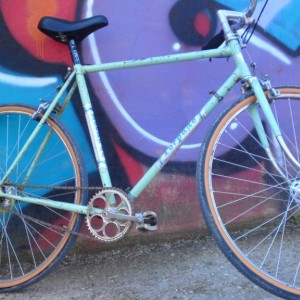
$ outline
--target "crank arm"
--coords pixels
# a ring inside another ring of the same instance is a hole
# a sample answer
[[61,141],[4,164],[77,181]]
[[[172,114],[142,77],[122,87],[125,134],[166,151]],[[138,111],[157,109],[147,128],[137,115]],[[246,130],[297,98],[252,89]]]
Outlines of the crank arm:
[[143,217],[139,215],[141,214],[136,214],[135,216],[127,215],[122,214],[113,212],[111,211],[103,211],[101,214],[103,218],[108,219],[114,219],[119,220],[130,221],[138,223],[139,223],[144,220],[140,218]]
[[151,211],[142,212],[140,213],[136,213],[135,216],[126,215],[117,213],[110,211],[105,211],[100,214],[106,219],[112,219],[128,221],[136,222],[137,226],[137,229],[142,230],[140,229],[150,231],[156,231],[157,229],[157,218],[155,213]]

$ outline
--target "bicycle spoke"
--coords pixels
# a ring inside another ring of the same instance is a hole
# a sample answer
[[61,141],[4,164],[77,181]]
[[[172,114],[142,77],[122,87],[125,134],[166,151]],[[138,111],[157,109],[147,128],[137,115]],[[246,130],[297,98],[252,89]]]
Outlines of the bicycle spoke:
[[[254,109],[255,97],[249,97],[227,109],[215,123],[212,131],[204,142],[197,172],[201,184],[199,188],[199,197],[203,211],[210,211],[210,215],[204,215],[208,225],[221,249],[228,258],[251,279],[260,285],[259,279],[268,285],[300,295],[300,256],[298,251],[300,228],[300,171],[294,163],[287,157],[274,136],[259,105],[255,107],[261,119],[268,143],[264,143],[272,155],[266,152],[255,129],[253,121],[248,108]],[[297,134],[298,122],[297,113],[300,114],[300,89],[286,88],[279,92],[278,96],[270,104],[282,132],[282,136],[296,160],[300,158],[298,147],[299,143]]]
[[[50,119],[45,122],[25,152],[22,148],[39,122],[31,118],[35,111],[28,107],[12,105],[13,106],[0,106],[0,138],[3,142],[0,146],[0,153],[5,153],[5,157],[0,164],[0,179],[6,176],[6,172],[19,154],[24,153],[5,181],[2,191],[8,194],[48,200],[79,204],[86,203],[86,192],[77,189],[75,185],[82,186],[87,186],[87,177],[85,172],[82,168],[81,158],[74,143],[70,138],[65,128],[55,120]],[[78,232],[82,219],[78,214],[72,213],[56,208],[51,208],[41,205],[37,205],[8,198],[1,198],[0,206],[0,290],[9,290],[21,288],[25,284],[41,277],[43,273],[51,271],[61,260],[65,255],[75,239],[69,232]],[[71,189],[64,189],[67,185]]]

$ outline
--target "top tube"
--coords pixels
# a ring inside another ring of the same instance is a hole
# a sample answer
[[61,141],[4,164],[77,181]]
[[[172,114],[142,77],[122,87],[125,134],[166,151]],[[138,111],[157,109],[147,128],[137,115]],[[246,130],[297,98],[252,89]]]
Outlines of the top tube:
[[167,55],[161,56],[152,57],[141,59],[129,60],[116,62],[112,62],[104,63],[100,65],[86,65],[82,66],[84,72],[88,73],[93,72],[97,72],[114,70],[123,69],[133,68],[160,64],[173,63],[193,60],[209,58],[213,58],[228,57],[234,55],[229,47],[225,47],[223,48],[214,49],[202,51],[196,51],[184,53]]

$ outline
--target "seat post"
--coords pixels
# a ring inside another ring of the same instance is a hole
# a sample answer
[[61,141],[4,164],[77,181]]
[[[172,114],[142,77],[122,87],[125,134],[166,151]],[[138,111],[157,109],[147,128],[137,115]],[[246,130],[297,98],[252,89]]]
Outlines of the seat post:
[[74,40],[73,39],[69,41],[69,48],[72,59],[74,64],[80,64],[80,60],[76,44]]

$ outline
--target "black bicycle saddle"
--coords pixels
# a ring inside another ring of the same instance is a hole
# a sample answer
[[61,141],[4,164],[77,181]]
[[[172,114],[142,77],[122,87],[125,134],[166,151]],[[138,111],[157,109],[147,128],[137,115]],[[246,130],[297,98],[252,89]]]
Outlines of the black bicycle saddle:
[[53,17],[46,16],[41,19],[38,24],[38,29],[45,34],[50,37],[59,42],[67,44],[72,40],[74,40],[76,44],[80,43],[87,36],[97,30],[108,25],[108,21],[106,17],[101,15],[100,15],[77,21],[70,21]]

